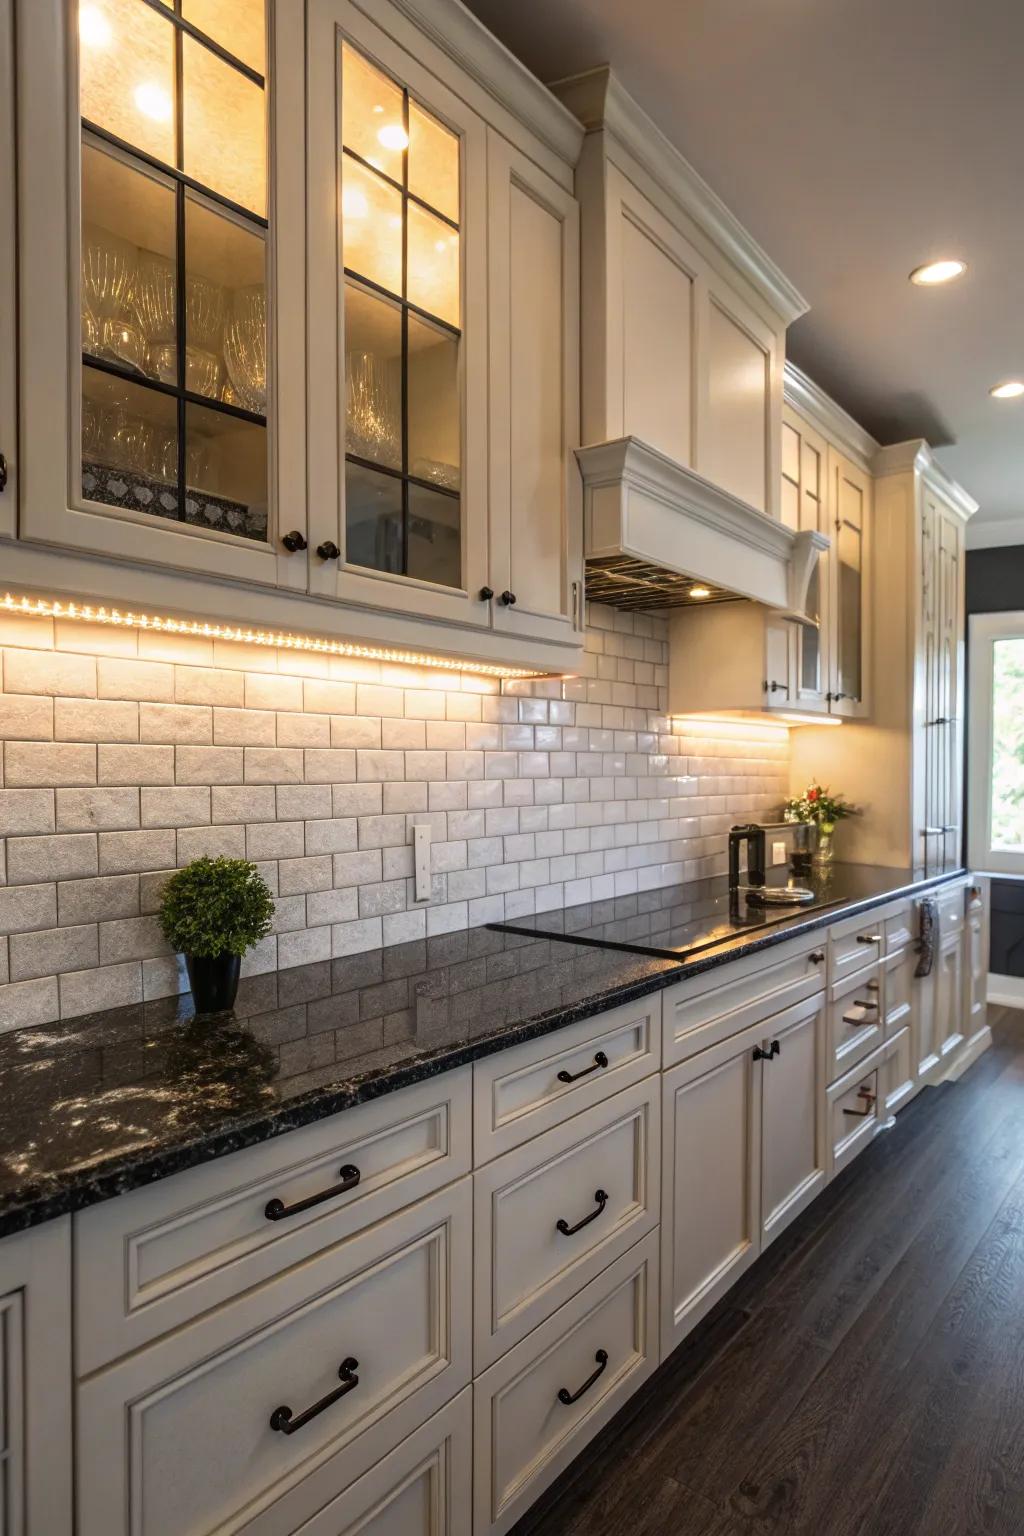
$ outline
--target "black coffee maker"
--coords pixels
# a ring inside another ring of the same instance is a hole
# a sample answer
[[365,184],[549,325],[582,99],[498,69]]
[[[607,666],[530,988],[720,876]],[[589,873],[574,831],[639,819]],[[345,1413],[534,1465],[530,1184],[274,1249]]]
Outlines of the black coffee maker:
[[735,826],[730,830],[728,840],[728,873],[730,891],[738,891],[740,884],[740,849],[745,844],[747,848],[747,884],[751,887],[764,887],[766,879],[766,839],[763,827],[753,823]]

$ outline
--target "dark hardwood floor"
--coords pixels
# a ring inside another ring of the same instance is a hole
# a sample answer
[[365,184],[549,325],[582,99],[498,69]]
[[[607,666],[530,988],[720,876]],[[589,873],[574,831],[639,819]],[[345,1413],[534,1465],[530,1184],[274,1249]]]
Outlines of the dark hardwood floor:
[[513,1536],[904,1536],[1024,1536],[1024,1013],[992,1009],[995,1044],[958,1083],[925,1091],[780,1239],[520,1524]]

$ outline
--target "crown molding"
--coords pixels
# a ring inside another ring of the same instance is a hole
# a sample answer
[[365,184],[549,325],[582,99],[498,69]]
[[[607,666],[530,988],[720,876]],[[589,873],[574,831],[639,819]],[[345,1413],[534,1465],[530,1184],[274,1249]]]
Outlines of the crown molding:
[[816,553],[830,547],[827,536],[809,530],[800,534],[632,436],[576,450],[583,480],[587,558],[597,558],[621,553],[691,578],[709,581],[715,586],[796,616],[805,597],[810,568]]
[[699,226],[787,326],[809,310],[808,302],[626,89],[607,64],[594,69],[553,83],[551,88],[580,121],[588,133],[606,130],[642,165],[666,193]]
[[912,439],[905,442],[880,448],[875,456],[871,471],[878,477],[904,473],[914,473],[937,494],[941,496],[965,521],[978,512],[979,504],[937,461],[929,444],[924,439]]
[[[576,166],[585,133],[575,115],[539,80],[458,0],[389,0],[392,5],[411,20],[446,55],[569,165]],[[355,0],[364,11],[379,22],[379,9],[369,0]]]
[[788,360],[784,370],[784,400],[848,456],[867,470],[871,468],[879,449],[877,441],[850,415],[804,372]]

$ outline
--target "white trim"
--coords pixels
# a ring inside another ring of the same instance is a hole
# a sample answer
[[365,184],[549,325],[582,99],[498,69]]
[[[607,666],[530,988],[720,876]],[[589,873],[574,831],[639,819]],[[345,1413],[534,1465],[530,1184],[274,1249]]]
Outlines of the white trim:
[[990,1026],[985,1025],[974,1035],[942,1079],[943,1082],[957,1082],[967,1071],[994,1042]]
[[1003,875],[1024,875],[1024,853],[994,850],[989,845],[991,813],[992,713],[991,705],[994,643],[1001,638],[1024,637],[1024,611],[971,615],[968,620],[969,687],[967,788],[968,862],[972,868],[983,870],[997,878]]
[[[542,83],[458,0],[390,0],[460,68],[562,159],[575,166],[585,134],[574,114]],[[381,19],[379,7],[364,0],[355,1],[378,25]]]
[[588,557],[622,553],[695,578],[789,613],[802,601],[815,552],[829,548],[828,536],[809,530],[798,533],[636,438],[631,436],[576,450],[584,484],[585,552]]
[[874,459],[879,450],[879,444],[866,430],[807,375],[791,361],[786,361],[784,372],[784,401],[861,468],[869,472]]
[[990,1004],[1024,1010],[1024,978],[1005,975],[990,972],[988,977],[987,1000]]
[[979,503],[956,481],[944,469],[937,461],[931,448],[924,439],[912,439],[904,442],[880,448],[873,459],[872,471],[876,477],[913,472],[954,511],[966,521],[978,511]]
[[1024,546],[1024,514],[1012,517],[993,517],[989,519],[974,519],[969,525],[966,532],[966,546],[968,550],[977,550],[1001,547]]
[[591,133],[606,128],[713,242],[787,326],[809,310],[809,305],[802,295],[687,160],[622,85],[608,65],[554,82],[551,88]]

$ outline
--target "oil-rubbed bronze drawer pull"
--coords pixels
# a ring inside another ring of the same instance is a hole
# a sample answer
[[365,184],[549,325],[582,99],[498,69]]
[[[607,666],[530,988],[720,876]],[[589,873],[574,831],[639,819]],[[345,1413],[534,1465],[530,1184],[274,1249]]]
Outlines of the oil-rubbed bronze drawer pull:
[[588,1225],[602,1213],[609,1199],[609,1195],[602,1189],[598,1189],[593,1197],[598,1204],[594,1210],[574,1225],[570,1226],[564,1218],[560,1218],[556,1223],[556,1230],[564,1235],[573,1235]]
[[862,1109],[843,1108],[843,1113],[848,1116],[862,1118],[870,1116],[873,1112],[876,1102],[877,1095],[862,1087],[858,1092],[858,1097],[866,1107]]
[[271,1199],[265,1207],[265,1218],[274,1221],[298,1214],[350,1190],[359,1184],[361,1177],[360,1169],[354,1165],[343,1165],[339,1171],[341,1182],[311,1196],[287,1206],[278,1198]]
[[[873,1018],[862,1016],[852,1016],[844,1014],[842,1017],[842,1022],[853,1027],[858,1027],[873,1026],[877,1021]],[[861,1003],[857,1006],[864,1006]]]
[[596,1382],[603,1373],[608,1363],[608,1352],[602,1348],[596,1351],[595,1359],[598,1367],[574,1393],[563,1387],[557,1393],[558,1400],[564,1405],[572,1405],[582,1397]]
[[776,1040],[771,1042],[769,1049],[765,1050],[760,1047],[754,1047],[752,1054],[753,1060],[771,1060],[781,1055],[781,1047],[779,1041]]
[[595,1054],[594,1061],[592,1065],[575,1073],[571,1073],[564,1069],[560,1070],[557,1074],[557,1080],[563,1083],[571,1083],[591,1074],[595,1071],[608,1067],[609,1061],[605,1052],[599,1050]]
[[863,944],[880,945],[882,941],[881,935],[856,935],[856,941]]
[[359,1378],[355,1373],[358,1367],[358,1361],[353,1357],[347,1357],[341,1364],[338,1371],[342,1384],[303,1412],[294,1417],[291,1407],[281,1406],[273,1411],[269,1423],[271,1429],[289,1435],[297,1431],[346,1394],[359,1385]]

